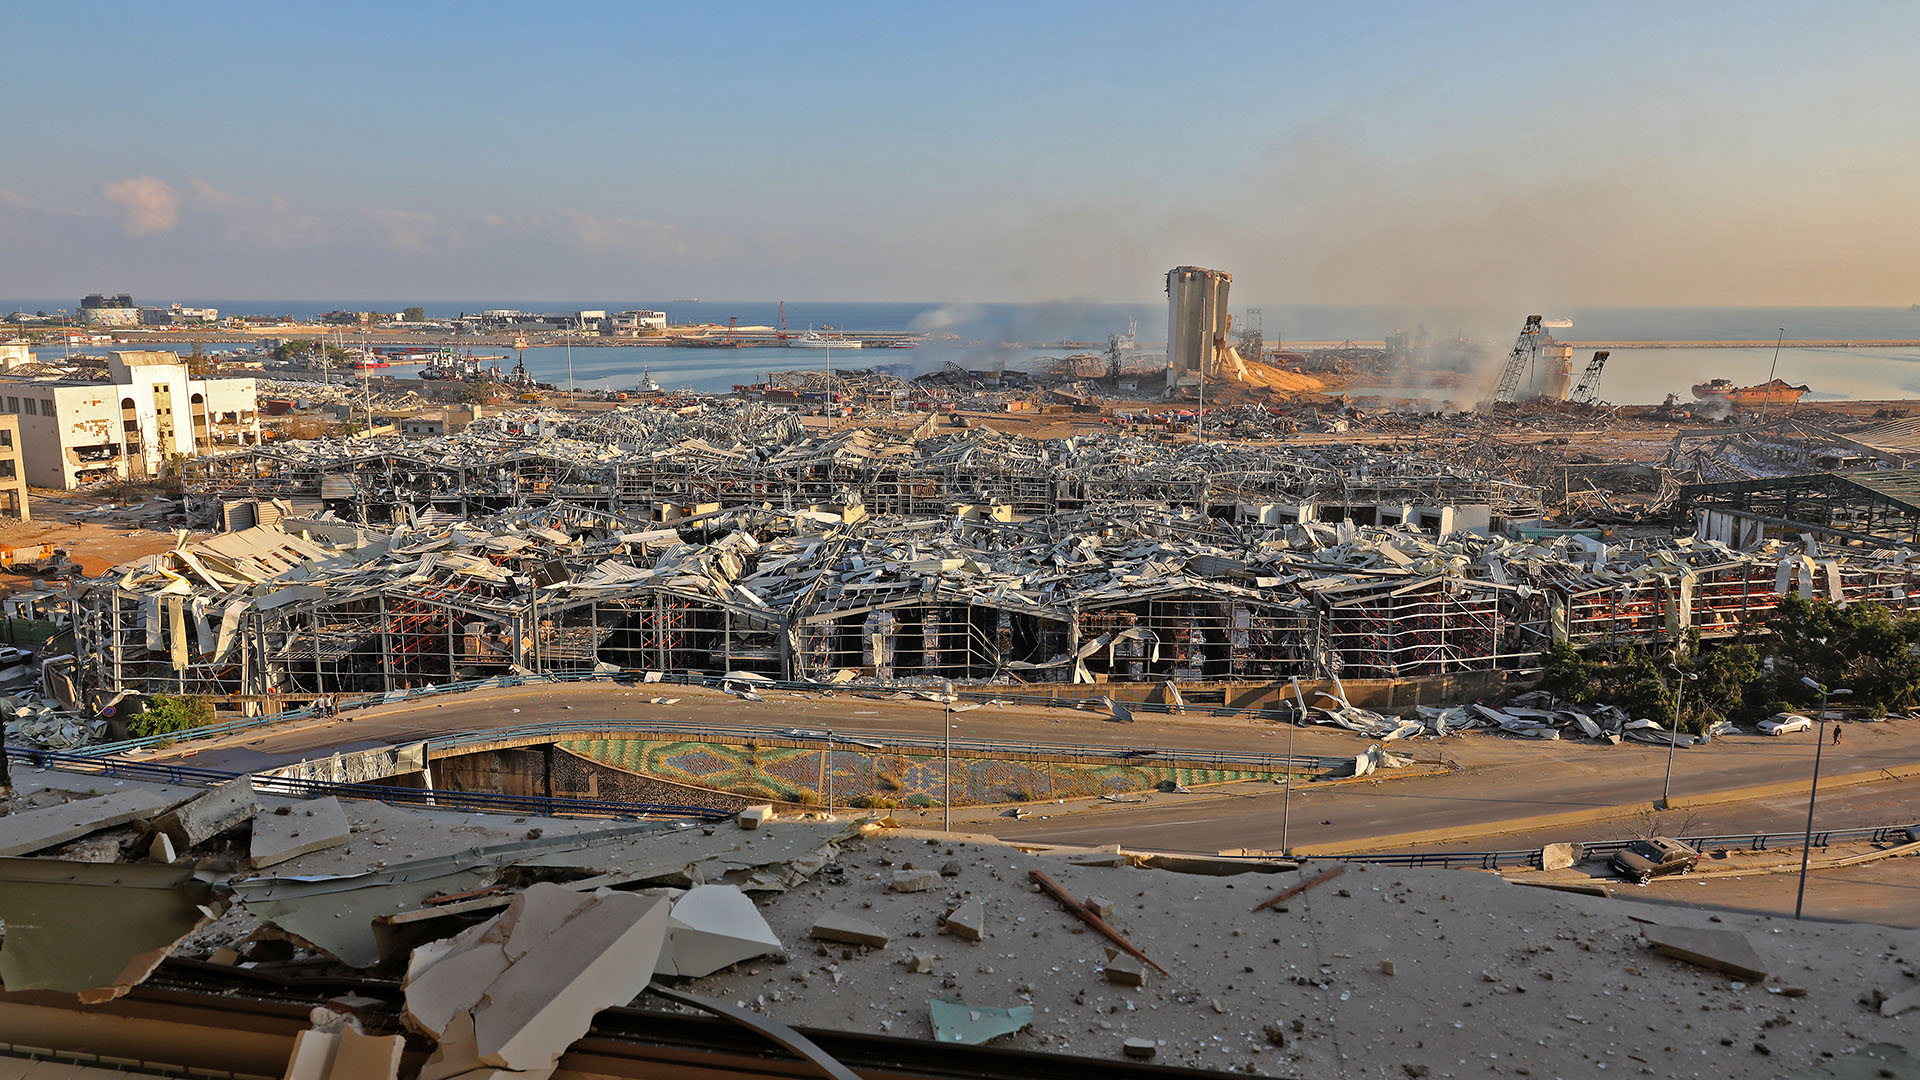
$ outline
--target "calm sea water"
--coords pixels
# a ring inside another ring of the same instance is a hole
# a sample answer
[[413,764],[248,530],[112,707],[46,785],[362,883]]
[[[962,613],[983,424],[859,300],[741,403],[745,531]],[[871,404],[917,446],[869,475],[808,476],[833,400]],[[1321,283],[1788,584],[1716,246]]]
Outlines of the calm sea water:
[[[821,351],[784,349],[573,348],[572,379],[582,388],[624,388],[637,384],[644,363],[658,382],[669,387],[720,391],[769,371],[900,364],[922,372],[951,362],[978,369],[1068,351],[1012,347],[1004,343],[1102,342],[1135,320],[1143,343],[1164,339],[1165,306],[1091,303],[983,304],[818,302],[787,304],[788,327],[827,326],[860,331],[913,331],[935,335],[927,344],[912,350]],[[1572,318],[1573,328],[1553,331],[1564,340],[1649,341],[1771,340],[1783,326],[1789,339],[1920,339],[1920,313],[1902,308],[1600,308],[1542,312],[1553,318]],[[1493,358],[1505,353],[1522,319],[1513,312],[1460,308],[1263,305],[1258,317],[1268,341],[1378,340],[1390,331],[1424,326],[1433,337],[1466,336],[1486,342]],[[1655,402],[1707,378],[1724,377],[1743,383],[1764,381],[1773,360],[1772,349],[1614,349],[1600,395],[1615,402]],[[1777,364],[1780,378],[1813,386],[1815,399],[1920,398],[1920,349],[1783,349]],[[479,300],[425,305],[430,316],[508,307],[539,311],[644,308],[666,310],[674,323],[725,322],[736,316],[743,325],[772,325],[778,320],[778,303],[754,301],[526,301]],[[181,300],[233,312],[277,313],[305,318],[332,309],[396,309],[404,301],[241,301]],[[543,379],[565,385],[568,379],[567,349],[545,346],[526,351],[527,366]],[[75,300],[0,300],[0,310],[54,310]],[[1236,305],[1236,321],[1250,319],[1247,309]],[[1587,362],[1584,351],[1576,355],[1576,370]]]

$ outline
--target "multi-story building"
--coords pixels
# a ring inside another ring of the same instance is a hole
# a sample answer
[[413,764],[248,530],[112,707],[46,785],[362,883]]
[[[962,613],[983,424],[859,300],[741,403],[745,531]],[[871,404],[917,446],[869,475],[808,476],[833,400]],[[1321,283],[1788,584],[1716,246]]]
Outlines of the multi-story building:
[[129,294],[90,294],[83,299],[80,305],[78,318],[81,323],[92,326],[133,327],[141,324],[141,313]]
[[25,480],[40,487],[68,489],[103,480],[148,478],[164,474],[176,457],[190,457],[209,450],[258,444],[260,432],[253,378],[193,378],[177,352],[119,351],[108,357],[105,381],[73,375],[33,376],[0,370],[0,414],[17,418]]
[[15,517],[22,521],[30,520],[26,479],[21,457],[20,431],[17,417],[0,414],[0,515]]

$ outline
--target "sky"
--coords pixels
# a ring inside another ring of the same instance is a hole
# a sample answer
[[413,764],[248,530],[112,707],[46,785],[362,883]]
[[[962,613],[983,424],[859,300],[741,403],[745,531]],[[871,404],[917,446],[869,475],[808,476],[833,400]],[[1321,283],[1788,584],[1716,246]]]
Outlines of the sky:
[[1123,3],[314,3],[69,3],[1,5],[9,44],[0,113],[0,296],[49,297],[127,291],[142,299],[592,297],[964,301],[1156,299],[1168,267],[1196,263],[1234,271],[1236,302],[1496,305],[1511,309],[1609,305],[1901,305],[1920,301],[1920,6],[1909,3]]

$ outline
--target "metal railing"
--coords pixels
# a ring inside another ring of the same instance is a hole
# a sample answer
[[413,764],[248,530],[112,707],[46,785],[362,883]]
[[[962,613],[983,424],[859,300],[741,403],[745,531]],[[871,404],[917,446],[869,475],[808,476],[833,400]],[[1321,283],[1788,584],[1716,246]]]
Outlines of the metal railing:
[[624,802],[613,800],[506,794],[308,780],[156,762],[132,761],[88,755],[9,747],[6,754],[16,763],[39,768],[182,786],[210,786],[251,774],[256,791],[302,799],[330,796],[402,806],[455,811],[507,813],[560,817],[571,816],[641,820],[681,820],[722,821],[734,816],[733,812],[712,807]]
[[[576,672],[516,674],[435,684],[408,690],[355,695],[333,695],[337,712],[481,690],[535,685],[601,681],[631,683],[638,681],[639,671],[606,673]],[[252,731],[280,723],[320,717],[326,714],[313,705],[258,715],[166,734],[129,739],[82,748],[77,752],[91,756],[109,756]],[[762,680],[687,672],[663,672],[655,685],[719,688],[728,686],[812,693],[881,694],[904,692],[917,695],[930,692],[923,685],[855,685],[786,680]],[[1299,714],[1291,704],[1273,710],[1214,705],[1172,705],[1165,702],[1120,702],[1130,712],[1153,714],[1190,713],[1255,720],[1289,721]],[[1083,710],[1099,706],[1096,699],[1008,693],[987,689],[973,690],[956,689],[955,699],[1026,707]]]
[[[541,723],[436,736],[424,740],[430,752],[436,754],[504,742],[575,739],[602,733],[632,733],[688,736],[697,739],[727,741],[763,741],[771,739],[842,746],[878,751],[901,750],[940,752],[946,744],[941,735],[812,728],[779,728],[695,724],[686,722],[635,720],[578,720]],[[1352,768],[1352,757],[1250,753],[1216,749],[1109,745],[953,738],[952,750],[973,756],[1018,755],[1093,762],[1151,765],[1166,761],[1273,773],[1329,771]]]
[[[1487,869],[1540,865],[1541,848],[1492,851],[1316,854],[1311,859],[1399,866]],[[1778,833],[1681,835],[1674,838],[1704,853],[1713,849],[1762,851],[1800,848],[1805,838],[1804,830]],[[1812,833],[1812,847],[1823,848],[1836,843],[1909,843],[1911,836],[1920,837],[1920,823],[1824,830]],[[1607,856],[1639,842],[1637,838],[1583,842],[1579,845],[1585,857]]]

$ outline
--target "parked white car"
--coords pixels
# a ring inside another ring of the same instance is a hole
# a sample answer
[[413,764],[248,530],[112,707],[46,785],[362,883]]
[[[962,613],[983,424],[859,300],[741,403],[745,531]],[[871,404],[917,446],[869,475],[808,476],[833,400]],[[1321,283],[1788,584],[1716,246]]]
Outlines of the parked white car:
[[1809,717],[1800,714],[1778,713],[1756,725],[1763,734],[1774,736],[1780,736],[1796,732],[1811,730],[1814,726],[1814,721]]

